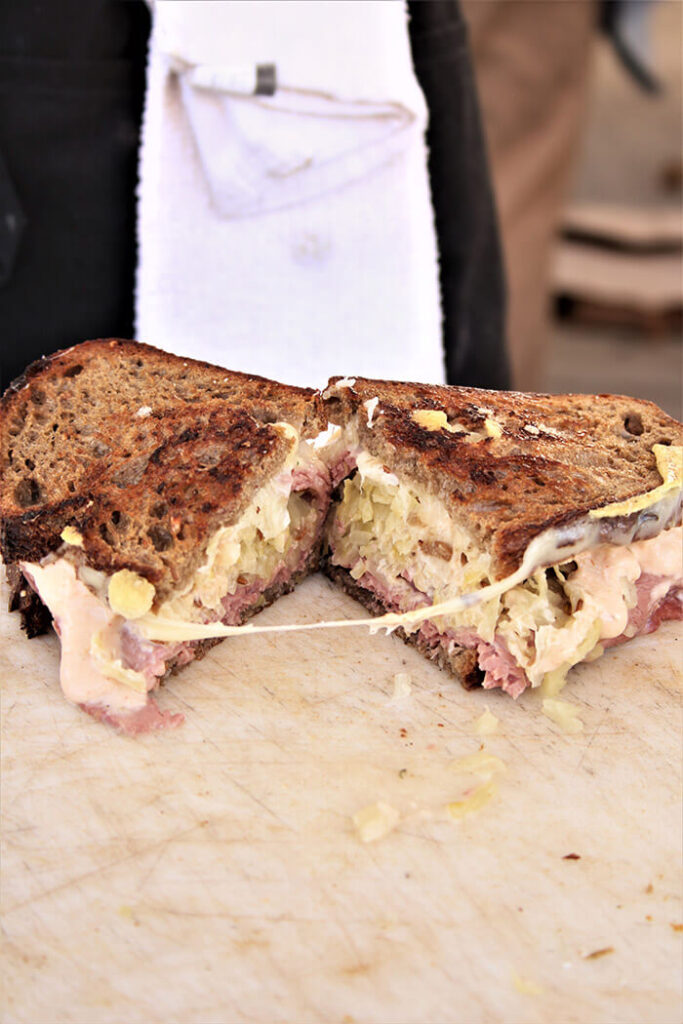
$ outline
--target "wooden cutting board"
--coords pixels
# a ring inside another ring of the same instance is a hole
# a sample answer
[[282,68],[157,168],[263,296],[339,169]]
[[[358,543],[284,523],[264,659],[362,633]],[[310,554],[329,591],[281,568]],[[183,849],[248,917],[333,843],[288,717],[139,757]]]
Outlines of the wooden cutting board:
[[[148,1024],[234,1022],[366,1024],[467,1022],[673,1024],[681,1019],[681,750],[682,632],[673,623],[575,672],[564,695],[580,706],[585,732],[569,736],[542,715],[536,693],[514,701],[498,693],[466,693],[395,638],[342,630],[229,640],[167,684],[160,703],[187,716],[182,730],[135,739],[120,737],[64,702],[57,683],[58,641],[54,635],[27,643],[20,635],[17,620],[1,613],[4,1024]],[[494,801],[461,821],[448,820],[443,807],[477,782],[453,769],[452,760],[479,750],[480,743],[506,763]],[[357,615],[357,605],[317,577],[261,616],[271,622]],[[350,820],[355,811],[380,799],[398,809],[402,820],[393,832],[375,843],[361,844]],[[498,734],[480,739],[473,726],[486,705],[501,720]],[[411,694],[395,698],[393,676],[402,671],[412,676]]]

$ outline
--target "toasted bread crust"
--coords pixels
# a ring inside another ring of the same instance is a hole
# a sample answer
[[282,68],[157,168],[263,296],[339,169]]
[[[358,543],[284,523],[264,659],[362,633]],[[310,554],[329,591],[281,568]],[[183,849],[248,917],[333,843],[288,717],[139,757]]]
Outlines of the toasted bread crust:
[[26,580],[18,565],[8,565],[6,571],[10,594],[7,608],[11,612],[17,611],[20,615],[22,628],[29,639],[43,634],[47,632],[52,622],[52,617],[47,607],[43,604],[38,595]]
[[179,357],[134,342],[110,339],[87,342],[36,362],[8,388],[0,403],[0,550],[6,563],[39,559],[59,546],[64,525],[72,525],[82,533],[90,565],[108,572],[124,567],[135,569],[156,584],[159,598],[186,579],[200,560],[212,530],[236,520],[257,491],[283,464],[294,442],[272,424],[280,420],[292,424],[302,437],[314,436],[326,426],[319,394]]
[[160,601],[172,590],[184,584],[201,562],[208,540],[218,527],[235,523],[265,481],[280,470],[290,450],[290,441],[271,425],[260,426],[249,415],[225,410],[213,412],[205,423],[200,417],[191,428],[183,416],[175,417],[175,430],[167,421],[163,423],[163,440],[153,435],[153,445],[132,459],[119,459],[89,488],[90,500],[70,520],[82,534],[89,564],[108,573],[124,567],[135,570],[155,584]]
[[[137,394],[153,383],[159,407],[176,406],[179,399],[192,402],[217,400],[244,407],[248,406],[255,419],[268,423],[280,418],[293,424],[304,438],[316,435],[325,425],[319,394],[315,389],[295,387],[257,376],[239,372],[187,357],[181,357],[133,340],[111,338],[86,341],[37,360],[8,386],[0,401],[0,416],[11,416],[22,400],[36,402],[35,394],[30,389],[60,378],[73,381],[85,370],[90,376],[99,369],[108,375],[118,376],[117,384],[124,384],[131,375],[136,378],[132,388],[114,392],[114,396],[123,407],[146,396]],[[35,404],[43,404],[43,398]]]
[[[529,542],[547,527],[563,525],[585,516],[588,511],[656,488],[662,483],[651,447],[655,444],[683,445],[683,426],[650,402],[614,395],[540,395],[358,379],[350,386],[335,386],[341,378],[333,378],[324,394],[329,420],[342,426],[355,419],[361,444],[406,483],[415,482],[442,500],[451,515],[472,529],[483,547],[492,553],[495,576],[504,576],[518,568]],[[423,408],[445,412],[450,425],[460,424],[466,431],[429,430],[412,419],[412,412]],[[501,429],[501,437],[486,436],[485,420],[495,420]],[[378,397],[370,427],[363,402]]]

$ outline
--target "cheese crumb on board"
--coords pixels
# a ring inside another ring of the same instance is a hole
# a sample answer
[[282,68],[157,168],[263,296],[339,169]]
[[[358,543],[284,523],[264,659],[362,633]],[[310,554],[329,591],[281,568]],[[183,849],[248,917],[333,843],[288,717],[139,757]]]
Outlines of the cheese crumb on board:
[[456,771],[464,773],[470,773],[479,775],[486,779],[490,779],[495,774],[506,771],[506,763],[499,758],[484,751],[480,750],[474,754],[465,756],[451,762],[450,768]]
[[392,699],[395,700],[406,698],[410,695],[412,691],[411,678],[409,674],[405,673],[398,673],[393,676],[394,687]]
[[514,971],[512,977],[513,984],[516,990],[523,994],[536,996],[542,994],[543,990],[540,986],[531,980],[526,978],[523,978]]
[[475,733],[482,736],[491,735],[497,732],[499,723],[498,718],[490,712],[488,706],[485,706],[484,713],[475,720]]
[[352,821],[356,830],[357,837],[364,843],[373,842],[383,838],[397,826],[400,820],[399,812],[392,806],[381,801],[365,807],[353,815]]
[[582,721],[578,716],[581,709],[567,701],[551,698],[544,698],[542,712],[565,732],[569,734],[576,734],[583,731],[584,725]]
[[451,802],[446,805],[446,812],[451,819],[460,820],[470,814],[477,812],[492,800],[497,793],[497,787],[493,781],[489,781],[478,787],[468,796],[463,800]]

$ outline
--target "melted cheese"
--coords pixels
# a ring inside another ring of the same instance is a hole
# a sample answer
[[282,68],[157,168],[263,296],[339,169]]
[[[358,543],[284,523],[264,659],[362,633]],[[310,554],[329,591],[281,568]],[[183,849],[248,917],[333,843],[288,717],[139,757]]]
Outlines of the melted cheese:
[[108,582],[108,601],[113,612],[127,619],[135,619],[140,617],[151,609],[155,595],[155,588],[151,583],[134,572],[127,569],[123,569],[114,573]]
[[[115,617],[108,607],[77,577],[74,564],[62,558],[45,565],[21,563],[22,570],[33,582],[42,600],[52,613],[61,643],[60,682],[66,698],[78,704],[103,704],[122,710],[141,708],[147,703],[146,692],[138,687],[132,688],[130,679],[115,678],[121,665],[110,665],[110,659],[99,637],[116,626]],[[97,658],[91,657],[91,644],[94,640]]]
[[[151,613],[136,621],[139,629],[147,638],[161,641],[197,640],[212,637],[225,637],[250,633],[290,632],[313,629],[367,627],[372,634],[383,629],[390,633],[399,626],[415,627],[428,620],[437,621],[502,596],[529,579],[540,567],[556,565],[574,558],[588,548],[595,547],[599,537],[599,524],[582,521],[562,528],[552,528],[537,536],[527,548],[521,565],[516,572],[499,581],[439,602],[401,613],[392,612],[377,617],[274,626],[198,624]],[[566,627],[566,631],[555,637],[547,649],[542,629],[537,637],[539,656],[529,675],[534,685],[539,685],[545,673],[553,670],[563,663],[561,656],[585,643],[600,613],[603,600],[607,603],[613,628],[617,620],[616,603],[610,608],[611,595],[599,586],[591,588],[592,599],[589,606],[573,614]],[[657,566],[665,556],[651,555],[653,539],[659,544],[676,546],[675,533],[680,546],[681,529],[677,528],[640,543],[647,545],[645,559]],[[620,563],[620,550],[626,562],[632,552],[626,547],[610,544],[601,546]],[[378,462],[375,466],[368,458],[358,462],[364,465],[366,476],[383,474],[389,477]],[[624,611],[622,607],[618,613],[623,621]],[[672,575],[670,567],[665,575]],[[667,503],[665,514],[670,510]]]
[[375,397],[364,402],[363,404],[367,412],[367,423],[368,427],[372,427],[375,411],[379,402],[379,397]]
[[[452,434],[466,434],[470,433],[467,427],[459,423],[449,421],[446,413],[439,410],[425,409],[427,410],[414,410],[411,416],[414,422],[423,428],[429,431],[435,431],[443,429]],[[472,432],[473,436],[479,438],[478,432]]]
[[491,417],[487,417],[484,422],[484,428],[487,435],[495,439],[502,437],[503,431],[502,425],[495,419]]
[[67,525],[62,531],[59,538],[66,544],[71,546],[83,548],[84,543],[82,534],[74,526]]
[[679,491],[683,486],[683,447],[655,444],[652,449],[655,456],[657,468],[664,482],[659,487],[640,495],[590,511],[589,516],[593,519],[609,517],[627,516],[653,506],[672,491]]
[[447,414],[443,410],[423,409],[412,410],[411,416],[412,420],[427,431],[437,431],[443,429],[450,433],[465,434],[469,436],[465,440],[478,441],[488,437],[497,439],[503,436],[503,429],[501,423],[492,416],[491,410],[480,408],[480,413],[487,414],[483,424],[483,430],[471,430],[459,423],[449,421]]
[[[527,581],[539,568],[566,562],[592,547],[597,549],[583,558],[571,584],[583,604],[561,630],[541,627],[536,634],[536,662],[529,669],[530,680],[537,686],[548,673],[564,672],[574,663],[573,656],[585,657],[597,641],[623,633],[631,596],[627,590],[642,571],[672,576],[671,558],[681,551],[680,530],[669,530],[652,541],[631,542],[642,524],[639,517],[621,533],[617,544],[600,545],[601,523],[588,518],[542,532],[529,545],[518,570],[504,579],[403,613],[389,613],[379,617],[272,626],[237,626],[191,621],[198,596],[208,607],[226,592],[219,566],[231,573],[241,564],[243,531],[259,533],[282,554],[289,526],[286,499],[291,487],[291,466],[264,489],[238,525],[218,532],[209,546],[206,562],[186,591],[167,602],[156,612],[149,611],[135,621],[140,634],[150,640],[172,642],[238,635],[363,626],[373,633],[402,626],[414,629],[427,620],[438,622],[449,616],[491,602]],[[63,685],[66,695],[79,702],[105,702],[115,681],[127,682],[120,707],[137,698],[131,687],[140,681],[123,679],[114,660],[105,658],[96,645],[93,651],[101,671],[95,671],[90,653],[90,637],[111,626],[111,611],[77,578],[73,567],[56,569],[64,560],[45,566],[25,566],[63,631]],[[664,481],[663,486],[640,497],[649,499],[628,512],[648,509],[647,517],[658,525],[668,522],[680,499],[680,448],[653,447]],[[361,487],[367,481],[398,492],[404,485],[368,453],[359,451],[357,459]],[[422,501],[420,528],[440,526],[450,518],[436,499]],[[520,657],[512,639],[506,636],[512,653]],[[205,590],[207,582],[218,587],[211,596]],[[295,434],[288,425],[277,424],[287,434]],[[78,681],[83,676],[92,679],[92,686]],[[287,463],[296,458],[294,444]],[[434,416],[433,410],[417,410]]]

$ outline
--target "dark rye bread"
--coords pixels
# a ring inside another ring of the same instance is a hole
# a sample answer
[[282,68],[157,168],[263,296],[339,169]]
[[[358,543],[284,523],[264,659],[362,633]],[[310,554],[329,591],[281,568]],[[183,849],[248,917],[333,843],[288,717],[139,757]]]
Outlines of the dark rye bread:
[[305,437],[317,434],[325,426],[320,399],[314,390],[295,388],[165,353],[138,343],[112,339],[87,342],[34,363],[7,391],[0,402],[0,549],[6,565],[20,559],[38,560],[59,546],[62,528],[71,524],[83,534],[89,565],[110,572],[123,567],[136,570],[154,583],[161,599],[188,578],[201,559],[210,535],[218,526],[235,522],[260,486],[280,469],[294,442],[271,424],[288,421]]
[[[336,386],[342,378],[332,378],[323,396],[329,420],[342,426],[355,419],[361,445],[406,483],[415,482],[441,499],[454,519],[469,528],[482,546],[492,554],[494,576],[500,578],[516,570],[530,541],[545,528],[567,524],[594,509],[654,489],[662,483],[651,447],[655,444],[683,445],[683,426],[650,402],[621,396],[528,394],[351,378],[352,386]],[[450,423],[465,426],[467,433],[425,429],[412,419],[412,411],[420,409],[442,410]],[[503,430],[500,438],[486,436],[485,419],[494,418]],[[370,427],[365,402],[378,398]]]

